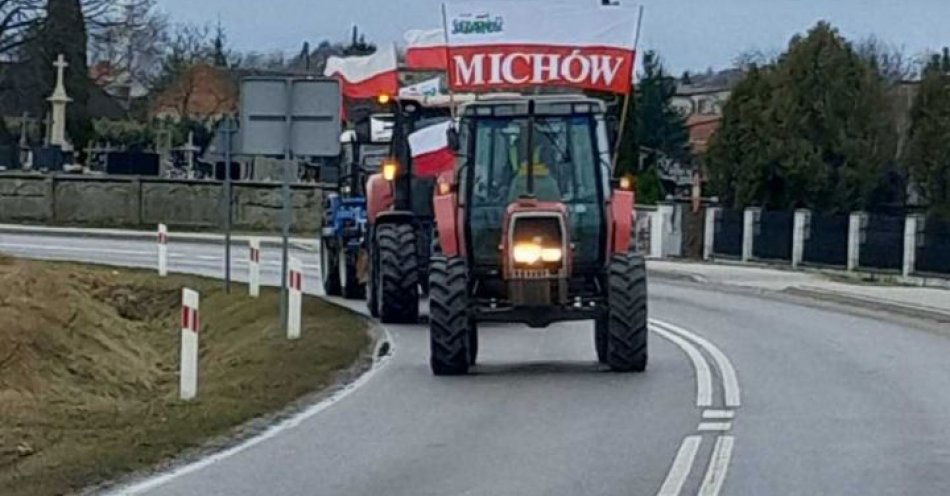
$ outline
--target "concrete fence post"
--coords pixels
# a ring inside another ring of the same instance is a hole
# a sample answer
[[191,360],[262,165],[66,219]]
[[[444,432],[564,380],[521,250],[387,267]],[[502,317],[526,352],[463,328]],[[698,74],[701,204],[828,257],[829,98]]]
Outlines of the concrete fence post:
[[761,208],[755,207],[751,207],[744,210],[743,229],[742,262],[748,262],[753,258],[754,242],[754,238],[757,224],[760,218]]
[[303,269],[301,261],[297,258],[291,257],[289,262],[288,277],[288,305],[287,336],[289,340],[298,340],[301,336],[302,306],[303,276]]
[[249,295],[254,298],[260,297],[260,247],[261,243],[260,238],[251,238],[249,241],[249,272],[248,279]]
[[850,214],[849,221],[847,267],[847,271],[854,271],[860,266],[860,248],[863,241],[863,235],[867,220],[867,214],[863,212],[854,212]]
[[904,277],[908,277],[916,272],[916,251],[918,243],[918,229],[920,221],[920,217],[916,214],[911,214],[906,217],[904,235],[903,271],[902,272]]
[[792,261],[793,268],[797,268],[803,261],[804,251],[805,244],[809,237],[810,232],[811,214],[809,210],[800,209],[795,211],[794,215],[793,230]]
[[166,277],[168,272],[168,267],[167,263],[168,255],[167,251],[168,231],[166,224],[159,224],[157,237],[158,247],[158,272],[160,277]]
[[658,207],[655,211],[650,213],[651,218],[650,227],[651,231],[650,240],[650,258],[662,258],[664,249],[664,239],[666,219],[663,210]]
[[196,398],[198,381],[198,338],[200,331],[199,302],[200,294],[193,290],[185,288],[182,292],[181,333],[180,366],[180,399],[189,400]]
[[722,207],[708,207],[705,212],[704,242],[703,251],[703,256],[704,260],[710,260],[713,258],[714,252],[716,219]]

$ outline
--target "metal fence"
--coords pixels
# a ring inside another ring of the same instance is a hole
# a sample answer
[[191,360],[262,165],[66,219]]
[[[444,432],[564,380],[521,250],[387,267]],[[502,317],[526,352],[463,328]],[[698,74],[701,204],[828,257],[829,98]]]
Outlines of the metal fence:
[[762,211],[754,233],[753,244],[753,257],[763,259],[791,261],[793,225],[794,213],[789,211]]
[[950,274],[950,221],[939,219],[935,217],[927,217],[923,222],[922,239],[918,238],[918,246],[916,254],[916,271],[924,273]]
[[805,263],[836,266],[847,266],[849,216],[815,213],[811,215],[810,228],[807,232],[803,252],[803,259]]
[[862,230],[859,263],[859,267],[888,270],[901,270],[903,266],[903,241],[905,218],[876,214],[869,214],[867,218],[867,224]]
[[721,210],[716,213],[715,224],[715,233],[713,241],[713,250],[714,254],[724,256],[741,257],[742,252],[744,221],[744,215],[743,211]]

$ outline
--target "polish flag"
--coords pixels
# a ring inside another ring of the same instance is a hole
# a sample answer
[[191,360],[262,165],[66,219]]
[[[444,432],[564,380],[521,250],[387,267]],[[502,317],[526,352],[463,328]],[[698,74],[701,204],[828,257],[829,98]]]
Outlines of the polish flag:
[[405,33],[405,39],[407,43],[406,56],[406,67],[413,70],[436,70],[443,71],[447,69],[445,35],[443,29],[432,29],[430,30],[411,30]]
[[447,134],[451,124],[451,120],[446,122],[426,127],[409,135],[408,139],[416,176],[423,177],[436,177],[444,171],[453,169],[455,164],[455,155],[449,148]]
[[329,77],[334,77],[340,80],[344,96],[353,99],[365,99],[374,98],[381,94],[394,96],[398,93],[399,81],[395,45],[387,49],[379,49],[373,55],[342,58],[338,57],[331,57],[327,62],[324,74]]

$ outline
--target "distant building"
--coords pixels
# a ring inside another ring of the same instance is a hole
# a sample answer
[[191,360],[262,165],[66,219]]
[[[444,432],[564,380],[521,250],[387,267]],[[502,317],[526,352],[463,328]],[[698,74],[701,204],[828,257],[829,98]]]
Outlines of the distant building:
[[695,154],[701,155],[707,151],[710,138],[720,127],[724,107],[736,85],[744,78],[744,72],[740,69],[730,69],[718,72],[709,72],[699,75],[686,75],[677,82],[677,92],[672,101],[672,106],[679,111],[686,121],[690,136],[690,144]]
[[116,68],[107,61],[101,61],[90,67],[90,78],[94,82],[108,94],[119,100],[127,102],[146,97],[149,91],[147,86],[133,77],[128,71]]

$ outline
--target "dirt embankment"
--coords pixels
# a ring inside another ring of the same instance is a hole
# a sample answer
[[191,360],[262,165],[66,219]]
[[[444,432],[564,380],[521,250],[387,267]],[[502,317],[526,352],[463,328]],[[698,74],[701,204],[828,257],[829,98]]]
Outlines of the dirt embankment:
[[[164,461],[252,419],[285,406],[301,396],[332,383],[339,372],[353,364],[370,344],[364,321],[316,299],[305,300],[303,340],[287,342],[277,326],[278,292],[265,289],[260,300],[247,299],[245,286],[236,285],[232,295],[225,295],[219,282],[184,275],[160,279],[147,272],[16,260],[0,256],[0,494],[13,496],[68,493]],[[180,294],[182,286],[201,291],[202,330],[200,348],[199,398],[186,404],[177,400]]]

